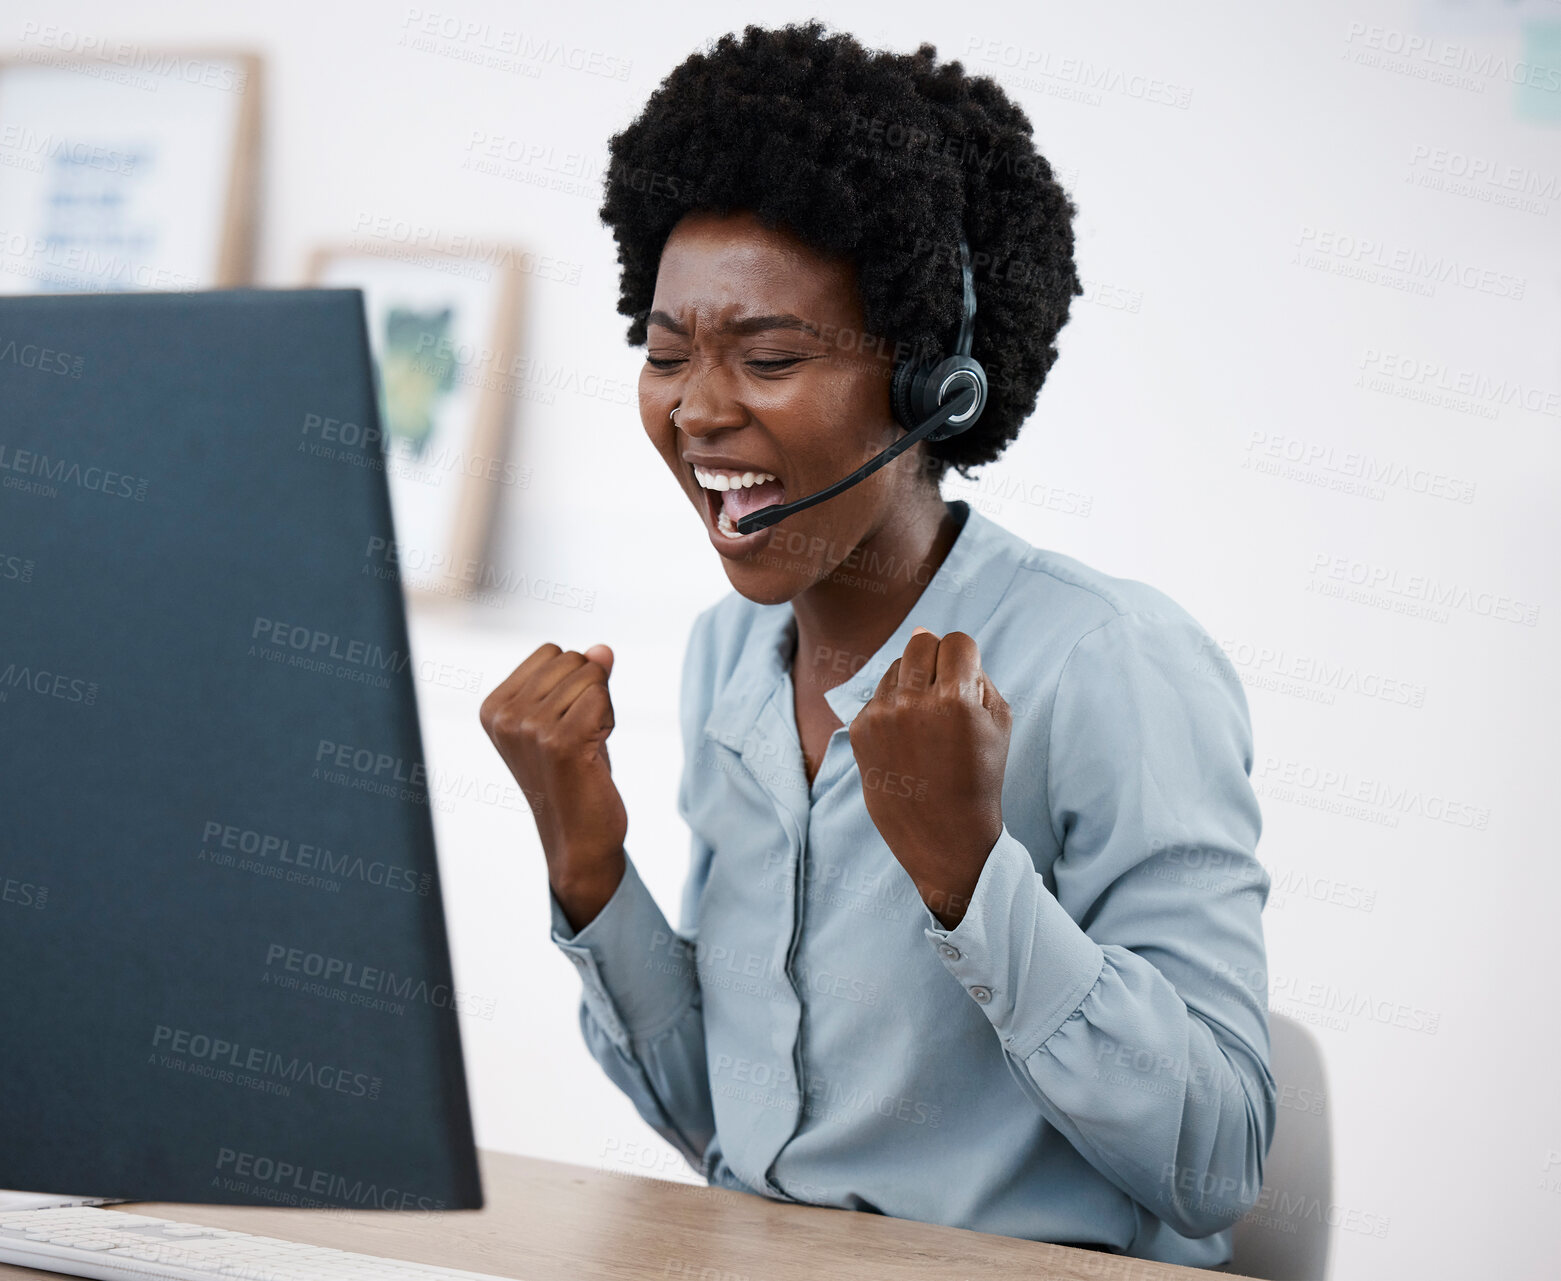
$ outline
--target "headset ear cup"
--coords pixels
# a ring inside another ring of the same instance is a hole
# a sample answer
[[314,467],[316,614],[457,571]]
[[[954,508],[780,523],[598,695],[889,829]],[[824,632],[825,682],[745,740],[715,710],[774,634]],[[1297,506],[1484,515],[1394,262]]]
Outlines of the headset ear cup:
[[[960,399],[973,386],[977,394],[973,408],[957,421],[946,422],[927,437],[928,441],[940,441],[960,434],[975,425],[985,408],[988,397],[987,379],[982,365],[971,357],[950,356],[929,370],[919,388],[915,405],[923,421],[938,411],[940,404]],[[941,401],[938,392],[945,389]]]

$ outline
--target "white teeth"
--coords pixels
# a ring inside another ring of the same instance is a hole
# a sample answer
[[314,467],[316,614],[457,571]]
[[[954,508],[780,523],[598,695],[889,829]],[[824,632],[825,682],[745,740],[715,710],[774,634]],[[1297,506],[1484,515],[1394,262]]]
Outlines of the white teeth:
[[773,481],[779,479],[772,474],[765,472],[746,472],[742,473],[709,471],[696,467],[695,472],[697,480],[703,488],[721,491],[736,488],[746,488],[765,481]]
[[717,527],[722,534],[731,538],[747,537],[738,532],[724,509],[718,513]]

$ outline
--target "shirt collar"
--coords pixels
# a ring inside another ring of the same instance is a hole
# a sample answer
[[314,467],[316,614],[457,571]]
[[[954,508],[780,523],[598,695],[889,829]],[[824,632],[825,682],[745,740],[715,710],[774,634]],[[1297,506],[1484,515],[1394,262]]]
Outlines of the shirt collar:
[[[980,642],[982,631],[1032,546],[960,499],[946,504],[964,523],[945,559],[891,637],[849,679],[825,692],[825,700],[841,723],[848,727],[861,706],[870,700],[886,669],[902,655],[914,628],[925,626],[940,637],[950,631],[964,631]],[[748,603],[755,616],[740,658],[715,694],[705,728],[705,734],[740,750],[761,710],[788,669],[795,638],[795,616],[790,603],[760,605]]]

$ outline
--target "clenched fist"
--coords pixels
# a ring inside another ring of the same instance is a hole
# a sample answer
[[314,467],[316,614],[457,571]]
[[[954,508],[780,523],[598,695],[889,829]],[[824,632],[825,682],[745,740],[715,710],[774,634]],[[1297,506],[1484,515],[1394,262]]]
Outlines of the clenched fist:
[[622,876],[628,815],[611,773],[606,741],[615,724],[608,682],[614,660],[611,648],[597,644],[582,653],[547,643],[539,647],[484,699],[480,711],[481,723],[525,795],[534,816],[548,866],[549,882],[576,931],[584,927],[611,895]]
[[966,633],[953,630],[941,638],[917,626],[902,655],[888,666],[873,696],[852,721],[848,734],[861,777],[865,805],[882,838],[912,879],[924,903],[945,928],[953,929],[964,915],[987,858],[1003,831],[1001,798],[1012,724],[1011,709],[982,667],[976,641]]

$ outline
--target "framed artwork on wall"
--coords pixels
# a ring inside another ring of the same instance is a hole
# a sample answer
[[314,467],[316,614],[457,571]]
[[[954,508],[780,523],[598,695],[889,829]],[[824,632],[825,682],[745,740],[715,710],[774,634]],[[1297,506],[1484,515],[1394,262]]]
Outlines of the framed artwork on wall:
[[40,28],[24,46],[0,55],[0,294],[207,289],[250,284],[259,124],[261,59],[246,52],[155,49],[118,41],[95,41],[90,54],[52,28]]
[[361,287],[373,354],[397,546],[388,552],[410,594],[425,598],[474,599],[493,586],[484,550],[502,495],[524,487],[528,475],[508,457],[511,397],[506,362],[515,348],[521,300],[521,273],[509,264],[519,259],[519,251],[462,255],[424,251],[403,255],[355,246],[323,246],[311,256],[306,279],[317,287]]

